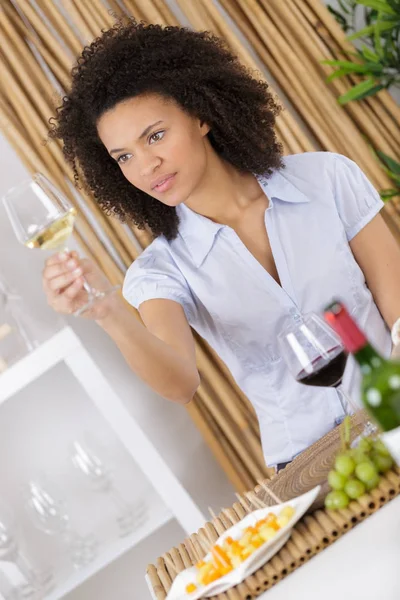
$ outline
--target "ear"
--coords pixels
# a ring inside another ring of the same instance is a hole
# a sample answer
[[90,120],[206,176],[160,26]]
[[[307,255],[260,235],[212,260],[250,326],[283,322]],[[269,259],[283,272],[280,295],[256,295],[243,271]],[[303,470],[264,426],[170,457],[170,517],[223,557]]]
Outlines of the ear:
[[208,134],[211,129],[210,125],[207,123],[203,121],[200,121],[199,124],[200,132],[202,136],[204,136]]

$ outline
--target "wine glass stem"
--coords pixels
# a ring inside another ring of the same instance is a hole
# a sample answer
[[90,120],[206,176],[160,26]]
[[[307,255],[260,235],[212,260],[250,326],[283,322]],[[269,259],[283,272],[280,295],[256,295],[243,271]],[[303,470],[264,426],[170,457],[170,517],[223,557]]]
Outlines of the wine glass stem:
[[80,540],[80,535],[74,530],[68,527],[62,531],[60,536],[62,540],[63,540],[67,547],[71,547],[74,543]]
[[123,498],[117,489],[113,486],[109,489],[109,494],[113,501],[119,513],[120,510],[121,512],[122,513],[128,513],[130,509],[128,504],[127,503]]
[[[352,443],[352,447],[357,445],[361,438],[370,436],[377,433],[377,426],[369,420],[367,420],[362,431],[360,435],[355,438]],[[362,409],[352,400],[351,396],[344,391],[342,386],[340,386],[339,392],[344,398],[347,405],[351,412],[347,412],[342,401],[342,407],[346,414],[353,414]]]
[[31,565],[29,560],[20,552],[19,552],[16,558],[15,563],[18,568],[21,572],[25,579],[26,579],[27,583],[33,585],[35,588],[35,574],[34,570]]
[[341,403],[343,410],[346,415],[353,414],[360,409],[348,393],[344,389],[342,384],[337,389],[339,395],[339,399]]

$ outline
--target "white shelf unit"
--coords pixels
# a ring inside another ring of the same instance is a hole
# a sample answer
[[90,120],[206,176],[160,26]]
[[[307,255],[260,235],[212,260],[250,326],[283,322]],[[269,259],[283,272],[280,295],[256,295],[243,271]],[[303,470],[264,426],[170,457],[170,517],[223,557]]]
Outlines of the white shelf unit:
[[59,600],[140,542],[174,517],[188,534],[197,530],[205,523],[205,517],[149,439],[126,408],[104,375],[83,345],[80,339],[70,327],[64,327],[51,338],[0,375],[0,404],[12,401],[13,396],[62,361],[75,377],[97,409],[110,426],[156,492],[149,497],[148,518],[142,526],[126,538],[110,541],[91,565],[74,573],[65,574],[65,578],[45,600]]
[[78,587],[104,568],[108,566],[114,561],[137,545],[143,540],[168,522],[174,517],[170,510],[168,510],[158,497],[154,496],[148,508],[150,516],[143,525],[128,536],[112,542],[99,555],[91,564],[84,568],[77,571],[72,575],[68,574],[62,579],[64,580],[56,589],[46,596],[45,600],[59,600]]

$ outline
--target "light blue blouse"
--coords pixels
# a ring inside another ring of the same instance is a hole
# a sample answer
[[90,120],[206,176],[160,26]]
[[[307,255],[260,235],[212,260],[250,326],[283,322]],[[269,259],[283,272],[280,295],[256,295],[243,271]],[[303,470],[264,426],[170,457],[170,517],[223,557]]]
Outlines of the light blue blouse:
[[[136,308],[144,301],[158,297],[173,300],[182,305],[190,325],[212,346],[231,371],[237,383],[250,400],[258,416],[265,459],[269,466],[288,461],[334,427],[344,417],[338,390],[305,386],[296,382],[279,353],[277,337],[287,319],[296,319],[310,311],[320,312],[333,298],[340,298],[379,350],[387,356],[391,348],[390,334],[366,285],[365,278],[350,249],[349,242],[382,208],[384,202],[356,164],[344,156],[324,151],[287,156],[284,160],[285,168],[275,172],[270,178],[258,177],[259,184],[271,202],[265,213],[265,224],[282,287],[274,280],[249,251],[232,228],[214,222],[183,205],[177,207],[180,220],[178,237],[169,243],[163,236],[157,238],[128,269],[123,288],[124,298]],[[344,378],[344,387],[357,397],[359,377],[354,361],[349,359]]]

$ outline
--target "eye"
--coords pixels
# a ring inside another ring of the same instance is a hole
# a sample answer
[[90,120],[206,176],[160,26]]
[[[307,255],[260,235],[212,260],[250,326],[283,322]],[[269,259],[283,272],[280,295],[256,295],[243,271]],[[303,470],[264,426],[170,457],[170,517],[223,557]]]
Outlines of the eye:
[[149,138],[149,142],[152,143],[160,141],[164,136],[165,132],[165,130],[160,130],[160,131],[153,133]]
[[130,157],[133,155],[129,154],[124,154],[118,157],[117,156],[116,162],[119,164],[125,164],[129,158]]

